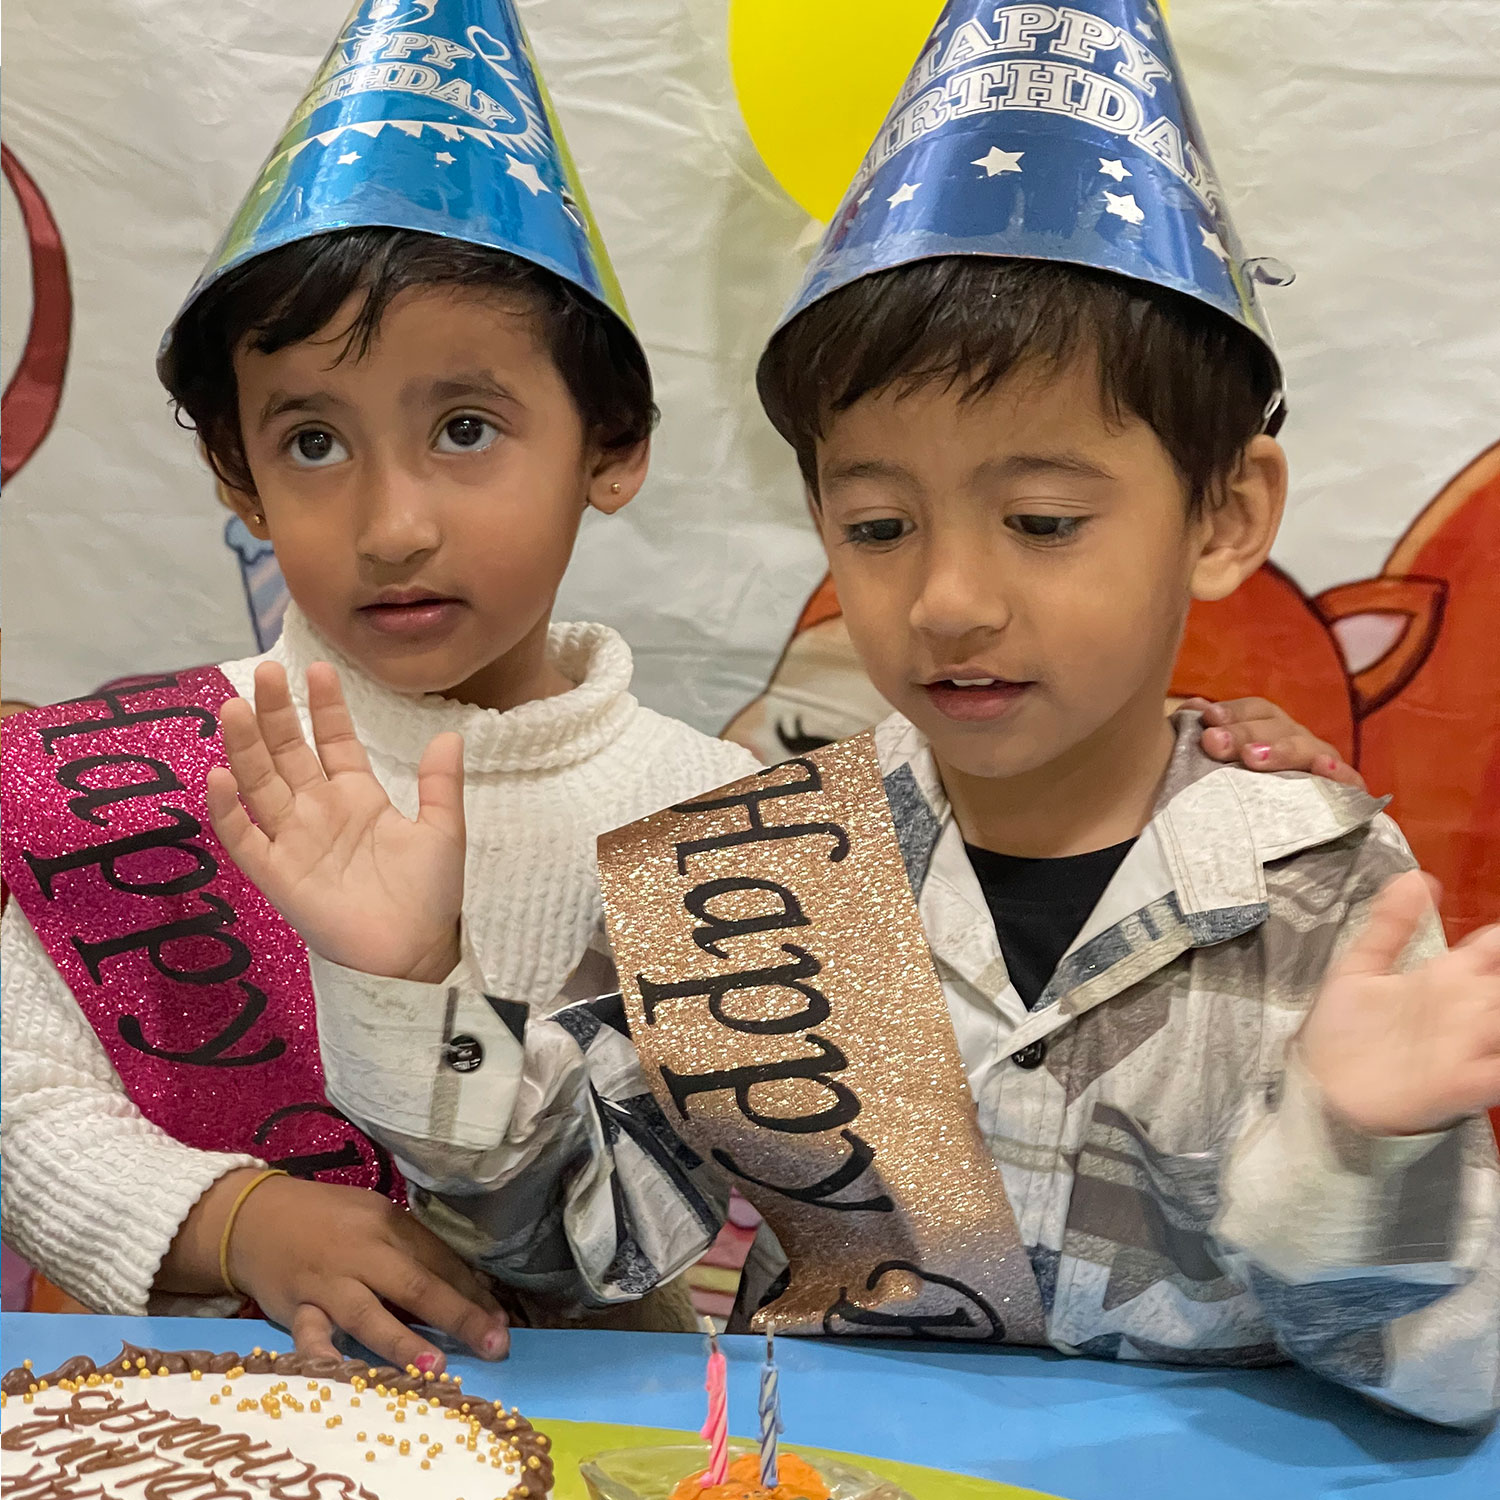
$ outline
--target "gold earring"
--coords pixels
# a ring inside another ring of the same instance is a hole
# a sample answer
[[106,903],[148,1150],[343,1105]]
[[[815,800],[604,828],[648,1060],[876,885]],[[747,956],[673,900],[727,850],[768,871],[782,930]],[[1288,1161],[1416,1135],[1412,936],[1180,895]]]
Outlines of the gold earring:
[[621,486],[619,482],[613,482],[610,487],[610,493],[618,495],[621,491]]
[[252,512],[252,519],[255,524],[259,526],[264,526],[265,520],[263,513],[257,510]]

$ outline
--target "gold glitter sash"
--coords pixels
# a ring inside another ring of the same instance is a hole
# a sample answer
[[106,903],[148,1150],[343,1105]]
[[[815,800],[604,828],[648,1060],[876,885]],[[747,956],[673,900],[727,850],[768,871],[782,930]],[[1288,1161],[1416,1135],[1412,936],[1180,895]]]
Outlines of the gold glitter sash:
[[633,1037],[652,1090],[674,1126],[694,1149],[717,1162],[768,1221],[790,1261],[790,1284],[753,1319],[757,1328],[1042,1342],[1044,1327],[1037,1286],[996,1166],[979,1134],[954,1034],[900,853],[871,734],[864,734],[649,817],[600,839],[599,857],[607,920]]

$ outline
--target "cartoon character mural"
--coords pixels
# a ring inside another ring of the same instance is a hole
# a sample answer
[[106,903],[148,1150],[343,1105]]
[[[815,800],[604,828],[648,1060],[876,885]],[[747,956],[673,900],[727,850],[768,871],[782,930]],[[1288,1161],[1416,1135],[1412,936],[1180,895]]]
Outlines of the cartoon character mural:
[[[268,651],[279,637],[289,599],[289,595],[271,543],[254,536],[237,515],[232,515],[224,528],[224,543],[236,555],[258,652]],[[220,485],[220,502],[228,505]]]
[[[31,313],[25,343],[0,399],[0,483],[9,482],[40,447],[54,423],[62,399],[72,332],[72,293],[60,229],[40,189],[9,148],[0,145],[0,169],[19,207],[30,256],[31,282]],[[6,1246],[0,1252],[0,1302],[6,1310],[78,1309],[36,1274]],[[32,706],[16,699],[0,701],[0,719]],[[0,907],[6,895],[0,886]]]
[[[1194,605],[1172,683],[1174,694],[1226,698],[1253,695],[1268,697],[1340,750],[1377,792],[1393,794],[1392,808],[1425,868],[1442,881],[1444,922],[1451,941],[1500,916],[1500,655],[1493,640],[1500,627],[1500,449],[1499,443],[1470,463],[1417,517],[1378,575],[1307,597],[1288,574],[1270,563],[1226,601]],[[862,730],[888,711],[864,674],[847,635],[831,579],[825,578],[809,600],[764,692],[737,715],[723,732],[769,763]]]
[[764,692],[742,709],[723,730],[723,737],[748,748],[767,765],[861,732],[887,715],[891,709],[868,680],[850,642],[831,576],[826,576],[805,605]]
[[32,456],[50,431],[60,406],[66,374],[72,327],[72,294],[60,229],[40,189],[7,146],[0,145],[0,167],[20,210],[30,258],[32,299],[29,326],[22,352],[0,400],[0,482],[9,482]]
[[[31,275],[31,306],[26,338],[0,399],[0,483],[8,483],[35,453],[50,432],[61,403],[71,345],[73,302],[67,261],[59,226],[39,187],[8,146],[0,145],[0,170],[19,208],[28,249]],[[0,699],[0,719],[33,706],[21,700]]]
[[1392,808],[1423,866],[1444,884],[1442,911],[1452,941],[1500,917],[1500,655],[1493,640],[1500,625],[1500,447],[1499,443],[1476,458],[1415,518],[1377,577],[1344,584],[1307,599],[1286,574],[1268,567],[1241,593],[1217,604],[1194,606],[1174,680],[1173,691],[1225,697],[1254,693],[1271,698],[1340,749],[1376,792],[1392,794]]

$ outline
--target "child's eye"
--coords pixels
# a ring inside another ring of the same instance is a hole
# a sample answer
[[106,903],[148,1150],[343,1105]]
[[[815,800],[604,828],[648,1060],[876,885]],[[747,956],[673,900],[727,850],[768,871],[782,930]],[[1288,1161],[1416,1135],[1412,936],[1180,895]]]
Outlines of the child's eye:
[[349,458],[348,451],[333,434],[323,429],[305,429],[295,434],[289,441],[287,451],[293,462],[302,467],[325,467]]
[[449,420],[441,430],[436,444],[438,451],[451,453],[481,451],[488,448],[499,435],[499,430],[493,423],[474,415],[460,415]]
[[1023,514],[1009,517],[1006,523],[1027,538],[1047,542],[1060,542],[1074,538],[1086,517],[1039,514]]
[[848,542],[858,545],[878,545],[892,543],[899,540],[906,532],[906,523],[898,518],[879,518],[845,526],[845,537]]

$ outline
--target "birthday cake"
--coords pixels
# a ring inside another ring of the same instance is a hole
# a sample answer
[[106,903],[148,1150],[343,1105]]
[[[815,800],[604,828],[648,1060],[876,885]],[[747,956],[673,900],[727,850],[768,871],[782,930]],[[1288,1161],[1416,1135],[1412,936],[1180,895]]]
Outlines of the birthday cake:
[[104,1367],[80,1355],[43,1376],[26,1364],[0,1377],[0,1461],[5,1495],[37,1500],[158,1496],[182,1500],[543,1500],[552,1492],[553,1470],[549,1440],[515,1410],[464,1394],[459,1379],[343,1360],[254,1351],[247,1356],[190,1351],[167,1352],[128,1346]]

